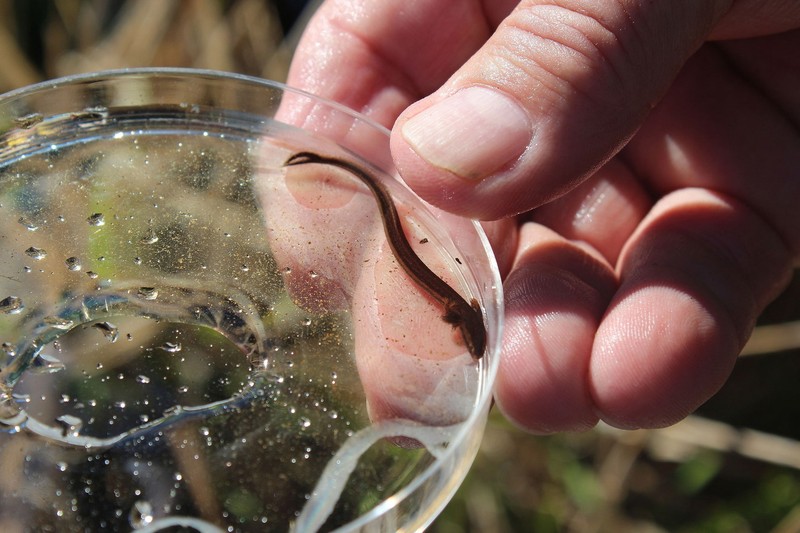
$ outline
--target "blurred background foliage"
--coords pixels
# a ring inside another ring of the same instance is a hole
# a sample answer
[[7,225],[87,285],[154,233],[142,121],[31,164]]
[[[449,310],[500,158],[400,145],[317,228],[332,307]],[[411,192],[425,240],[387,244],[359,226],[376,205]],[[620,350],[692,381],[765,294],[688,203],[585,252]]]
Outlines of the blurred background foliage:
[[[511,426],[496,411],[492,414],[478,458],[460,491],[429,530],[437,533],[551,531],[597,532],[614,531],[659,532],[800,532],[800,304],[800,282],[796,280],[764,314],[725,388],[687,420],[668,429],[620,431],[602,425],[588,433],[533,437]],[[283,81],[298,35],[317,1],[295,0],[0,0],[0,92],[54,77],[95,70],[139,66],[186,66],[231,71]]]

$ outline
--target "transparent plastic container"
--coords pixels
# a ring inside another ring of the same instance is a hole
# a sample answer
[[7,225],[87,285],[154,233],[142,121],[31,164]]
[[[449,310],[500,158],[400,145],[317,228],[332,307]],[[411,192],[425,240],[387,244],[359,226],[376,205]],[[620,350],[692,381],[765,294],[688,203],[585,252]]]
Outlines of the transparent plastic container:
[[[490,248],[478,225],[424,205],[393,175],[386,130],[342,106],[263,80],[203,70],[153,69],[107,72],[55,80],[0,96],[0,444],[0,530],[26,530],[373,531],[418,530],[428,525],[459,485],[478,449],[489,407],[502,326],[500,281]],[[447,316],[447,302],[410,274],[390,245],[378,194],[390,195],[414,255],[477,310],[486,330],[486,352],[470,355],[466,328]],[[286,166],[300,151],[324,156],[326,160]]]

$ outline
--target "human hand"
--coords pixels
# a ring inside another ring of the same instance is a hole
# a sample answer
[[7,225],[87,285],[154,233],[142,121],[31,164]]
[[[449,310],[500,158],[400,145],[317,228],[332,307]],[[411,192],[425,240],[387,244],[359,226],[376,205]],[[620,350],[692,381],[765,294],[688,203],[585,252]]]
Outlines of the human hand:
[[485,224],[506,281],[506,327],[502,360],[495,392],[498,405],[515,423],[537,432],[588,429],[600,419],[623,428],[664,426],[678,421],[713,394],[723,384],[760,311],[784,286],[800,249],[800,219],[793,214],[800,193],[800,4],[791,1],[573,2],[445,0],[328,0],[314,17],[298,49],[287,83],[352,107],[393,128],[392,147],[395,163],[404,179],[427,201],[456,213],[494,222]]

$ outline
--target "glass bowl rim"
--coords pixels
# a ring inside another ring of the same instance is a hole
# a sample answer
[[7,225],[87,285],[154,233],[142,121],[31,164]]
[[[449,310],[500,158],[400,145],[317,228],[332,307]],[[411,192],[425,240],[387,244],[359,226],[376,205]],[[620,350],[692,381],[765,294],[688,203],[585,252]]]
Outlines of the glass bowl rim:
[[[477,400],[469,415],[454,434],[449,446],[419,475],[397,492],[389,496],[367,512],[336,530],[347,531],[363,527],[396,507],[410,496],[447,463],[451,462],[451,458],[480,418],[487,416],[498,369],[504,322],[504,295],[498,265],[487,236],[478,220],[469,220],[477,236],[486,259],[491,285],[490,289],[496,306],[496,334],[494,343],[488,347],[481,364],[488,364],[479,388]],[[60,88],[66,86],[96,81],[150,76],[155,77],[202,78],[215,80],[234,81],[295,94],[303,98],[314,101],[368,125],[388,139],[391,133],[389,129],[361,113],[333,100],[269,79],[227,71],[187,67],[132,67],[126,68],[101,70],[58,77],[13,89],[0,95],[0,106],[4,106],[17,99],[36,93]],[[423,529],[430,524],[452,497],[452,492],[439,499],[438,507],[432,508],[430,514],[419,527]],[[428,208],[428,203],[418,197],[395,171],[392,175],[419,201]]]

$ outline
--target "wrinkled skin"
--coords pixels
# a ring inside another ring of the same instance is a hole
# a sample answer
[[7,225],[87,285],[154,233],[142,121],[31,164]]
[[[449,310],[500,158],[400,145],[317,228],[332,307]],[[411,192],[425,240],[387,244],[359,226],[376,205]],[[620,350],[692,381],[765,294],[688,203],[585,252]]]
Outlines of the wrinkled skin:
[[[289,84],[341,102],[392,128],[392,158],[403,177],[422,198],[446,210],[484,220],[504,277],[507,324],[495,398],[500,408],[515,424],[537,433],[589,429],[600,419],[621,428],[656,427],[675,423],[713,395],[726,380],[758,314],[786,283],[800,251],[800,221],[795,207],[800,195],[800,4],[793,0],[696,1],[562,0],[513,2],[505,0],[329,0],[319,9],[302,39],[290,71]],[[363,286],[349,296],[373,298]]]

